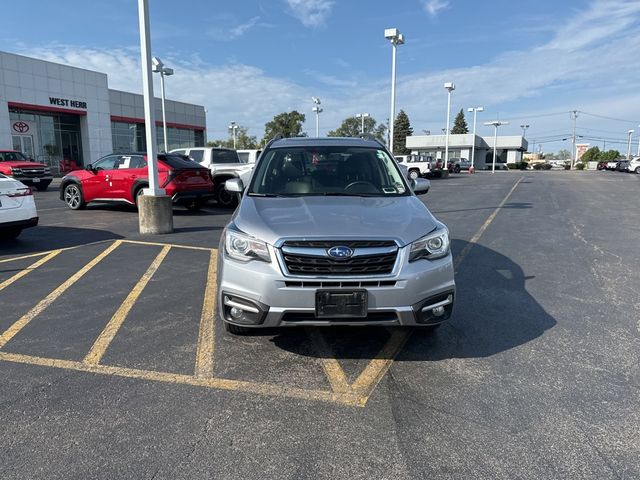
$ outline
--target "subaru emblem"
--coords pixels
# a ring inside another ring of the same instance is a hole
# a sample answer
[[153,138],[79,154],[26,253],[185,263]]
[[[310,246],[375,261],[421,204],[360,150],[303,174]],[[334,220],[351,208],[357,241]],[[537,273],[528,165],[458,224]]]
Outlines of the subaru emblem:
[[345,260],[351,258],[354,252],[351,248],[344,246],[336,246],[327,250],[327,254],[331,257],[335,259],[341,260]]

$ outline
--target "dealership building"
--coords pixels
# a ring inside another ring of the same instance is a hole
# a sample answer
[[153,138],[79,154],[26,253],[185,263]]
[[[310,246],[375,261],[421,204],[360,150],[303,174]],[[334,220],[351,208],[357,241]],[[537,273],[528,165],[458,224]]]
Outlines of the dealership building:
[[[494,136],[483,137],[478,135],[468,134],[449,134],[449,158],[465,158],[471,160],[472,148],[475,143],[475,167],[480,170],[490,167],[493,161]],[[528,143],[523,136],[498,136],[496,144],[496,162],[499,167],[522,162],[523,154],[528,148]],[[406,146],[412,153],[424,155],[443,160],[446,144],[446,135],[417,135],[406,137]]]
[[[68,66],[0,51],[0,150],[19,150],[29,157],[63,171],[71,167],[85,165],[106,154],[146,150],[143,95],[109,89],[107,74]],[[204,146],[206,142],[206,120],[203,106],[167,100],[165,104],[169,148]],[[157,97],[155,102],[158,151],[164,150],[161,102]]]

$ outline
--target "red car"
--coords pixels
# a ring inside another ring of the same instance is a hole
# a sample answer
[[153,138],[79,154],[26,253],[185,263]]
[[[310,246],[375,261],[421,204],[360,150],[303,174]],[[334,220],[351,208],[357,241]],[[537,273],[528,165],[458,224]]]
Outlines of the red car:
[[[86,166],[84,170],[74,170],[62,178],[60,189],[60,198],[73,210],[83,209],[88,202],[117,202],[135,205],[144,188],[148,187],[148,175],[146,155],[138,153],[132,154],[112,154],[101,158],[95,162]],[[178,204],[194,210],[201,208],[208,200],[214,197],[214,185],[209,170],[185,156],[176,154],[158,154],[159,184],[172,199],[174,204]]]
[[19,151],[9,150],[0,150],[0,173],[33,187],[40,191],[45,191],[53,179],[50,168],[46,165],[32,161]]

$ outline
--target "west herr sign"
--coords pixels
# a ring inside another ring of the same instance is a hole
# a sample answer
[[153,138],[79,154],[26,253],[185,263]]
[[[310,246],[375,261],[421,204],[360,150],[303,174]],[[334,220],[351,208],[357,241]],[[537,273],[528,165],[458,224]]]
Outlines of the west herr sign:
[[67,107],[79,108],[83,109],[87,109],[87,103],[82,101],[66,99],[62,98],[53,97],[49,97],[50,103],[51,105],[55,105]]

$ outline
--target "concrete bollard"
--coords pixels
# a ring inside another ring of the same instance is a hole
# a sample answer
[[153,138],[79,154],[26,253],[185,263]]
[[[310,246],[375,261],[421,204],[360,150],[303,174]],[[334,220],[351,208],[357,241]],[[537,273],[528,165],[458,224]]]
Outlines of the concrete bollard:
[[173,232],[173,207],[171,197],[165,195],[159,196],[155,196],[141,195],[138,199],[139,225],[139,230],[141,234],[167,234]]

